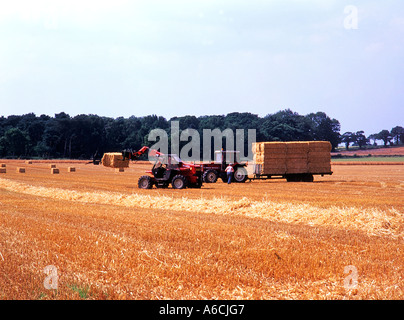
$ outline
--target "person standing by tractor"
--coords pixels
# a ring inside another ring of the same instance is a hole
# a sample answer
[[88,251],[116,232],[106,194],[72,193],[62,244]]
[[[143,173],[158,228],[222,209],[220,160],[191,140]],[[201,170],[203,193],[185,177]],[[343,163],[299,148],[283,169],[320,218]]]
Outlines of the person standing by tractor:
[[230,163],[226,168],[225,170],[227,174],[227,175],[228,182],[226,183],[230,184],[232,180],[234,172],[234,169],[231,163]]

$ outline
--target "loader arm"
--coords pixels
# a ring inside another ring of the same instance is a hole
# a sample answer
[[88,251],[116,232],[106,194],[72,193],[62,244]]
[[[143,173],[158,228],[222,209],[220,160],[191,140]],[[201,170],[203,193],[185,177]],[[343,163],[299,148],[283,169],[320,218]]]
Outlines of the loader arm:
[[150,148],[146,146],[143,146],[142,148],[135,152],[129,151],[125,151],[127,150],[122,151],[123,160],[127,159],[132,160],[138,160],[140,156],[148,152],[149,152],[149,155],[154,156],[161,156],[164,154],[154,149],[149,150],[151,149]]

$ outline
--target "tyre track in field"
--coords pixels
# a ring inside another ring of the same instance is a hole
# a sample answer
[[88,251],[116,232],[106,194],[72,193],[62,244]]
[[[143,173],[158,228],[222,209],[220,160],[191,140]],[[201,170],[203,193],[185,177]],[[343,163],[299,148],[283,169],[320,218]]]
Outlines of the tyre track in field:
[[140,194],[125,194],[113,192],[83,192],[58,188],[42,187],[0,178],[0,188],[12,192],[65,201],[121,206],[132,208],[157,209],[186,212],[244,216],[252,218],[258,218],[278,222],[297,224],[303,224],[311,226],[331,226],[339,229],[361,231],[369,235],[386,236],[397,238],[403,238],[404,215],[393,208],[386,210],[381,210],[374,208],[365,208],[347,207],[343,208],[335,206],[327,208],[321,208],[306,204],[298,204],[278,203],[270,201],[252,201],[244,197],[235,201],[224,198],[208,199],[189,199],[185,197],[177,198],[161,195],[155,196]]

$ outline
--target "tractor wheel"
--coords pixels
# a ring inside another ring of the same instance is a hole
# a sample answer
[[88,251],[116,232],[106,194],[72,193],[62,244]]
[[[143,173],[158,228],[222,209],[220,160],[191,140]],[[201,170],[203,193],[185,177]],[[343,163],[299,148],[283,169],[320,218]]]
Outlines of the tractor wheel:
[[186,178],[182,175],[176,175],[172,180],[172,187],[175,189],[183,189],[187,187],[187,182]]
[[238,167],[240,168],[237,168],[233,176],[235,182],[239,183],[243,183],[247,180],[248,176],[246,169],[242,167]]
[[138,187],[142,189],[151,189],[153,186],[153,184],[152,180],[150,176],[141,176],[138,181]]
[[216,182],[218,178],[218,174],[216,170],[210,169],[205,172],[204,171],[203,177],[203,181],[206,183],[214,183]]

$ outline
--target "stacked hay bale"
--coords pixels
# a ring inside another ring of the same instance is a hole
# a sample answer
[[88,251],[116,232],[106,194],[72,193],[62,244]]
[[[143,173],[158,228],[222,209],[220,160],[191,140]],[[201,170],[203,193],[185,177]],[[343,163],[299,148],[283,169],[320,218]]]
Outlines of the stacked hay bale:
[[286,142],[286,173],[289,174],[308,173],[308,160],[309,142]]
[[105,153],[103,156],[102,160],[102,164],[107,167],[116,168],[125,168],[129,167],[129,159],[127,159],[123,160],[123,158],[122,153]]
[[325,173],[331,171],[331,146],[330,142],[322,141],[305,141],[303,142],[267,142],[255,143],[253,147],[255,167],[255,172],[264,175],[278,175],[291,174],[314,173]]
[[332,146],[330,142],[326,141],[314,141],[309,143],[308,162],[308,169],[310,173],[318,173],[331,172],[331,152]]
[[286,171],[286,144],[279,142],[263,142],[261,143],[255,143],[254,161],[256,165],[260,165],[258,170],[262,174],[284,174]]

